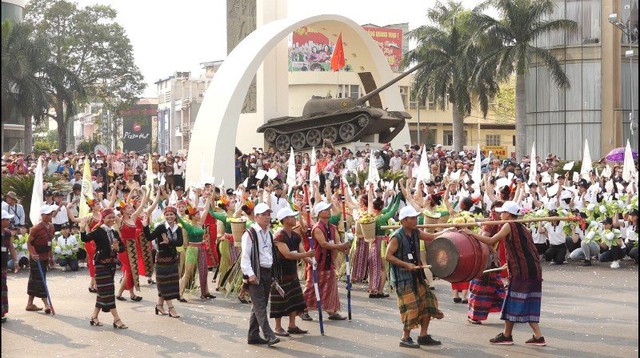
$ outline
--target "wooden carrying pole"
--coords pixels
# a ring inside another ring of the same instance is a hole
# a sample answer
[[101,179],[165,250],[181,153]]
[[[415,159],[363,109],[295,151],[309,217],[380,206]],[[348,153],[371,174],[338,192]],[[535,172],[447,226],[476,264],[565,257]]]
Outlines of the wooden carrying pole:
[[[557,217],[546,217],[525,219],[503,220],[489,221],[485,221],[465,223],[447,223],[429,224],[417,225],[417,228],[442,228],[457,227],[455,228],[472,227],[482,225],[499,225],[507,223],[525,223],[547,221],[579,221],[583,219],[578,216],[561,217]],[[382,226],[381,229],[396,229],[400,227],[400,225],[390,225],[386,226]]]

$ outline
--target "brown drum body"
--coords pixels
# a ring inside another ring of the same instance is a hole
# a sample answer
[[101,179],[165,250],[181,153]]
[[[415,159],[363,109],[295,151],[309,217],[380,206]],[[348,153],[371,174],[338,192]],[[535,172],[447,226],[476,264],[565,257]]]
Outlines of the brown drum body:
[[490,250],[489,246],[462,232],[451,231],[443,234],[431,242],[426,249],[427,261],[431,266],[431,270],[433,275],[452,283],[465,282],[469,281],[476,277],[480,277],[485,269],[489,268],[491,264],[490,257]]

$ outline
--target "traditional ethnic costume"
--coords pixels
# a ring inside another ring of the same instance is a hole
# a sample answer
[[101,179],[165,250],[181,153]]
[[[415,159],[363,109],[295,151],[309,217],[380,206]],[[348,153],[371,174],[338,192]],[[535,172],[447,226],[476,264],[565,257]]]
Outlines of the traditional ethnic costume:
[[140,291],[139,282],[137,245],[138,231],[136,226],[131,226],[123,222],[120,231],[120,236],[126,248],[124,252],[117,254],[121,265],[121,270],[124,276],[123,278],[124,282],[123,287],[126,290],[130,290],[134,288],[138,291]]
[[178,216],[179,222],[186,231],[188,235],[189,246],[186,251],[185,265],[185,274],[181,279],[180,285],[181,289],[180,296],[182,296],[185,288],[192,278],[186,276],[187,268],[189,265],[197,266],[201,293],[201,297],[206,297],[210,295],[207,282],[208,270],[206,258],[206,251],[203,242],[204,229],[200,227],[192,225]]
[[39,257],[40,266],[42,270],[42,275],[37,263],[33,258],[30,258],[30,272],[27,289],[27,294],[30,296],[34,296],[40,298],[46,298],[47,296],[45,286],[46,275],[49,264],[49,259],[51,252],[51,247],[54,234],[54,228],[53,224],[48,224],[41,222],[33,227],[30,232],[29,240],[35,251]]
[[[279,264],[274,266],[281,272],[272,272],[286,295],[282,297],[275,288],[271,288],[271,301],[270,318],[278,318],[287,316],[291,313],[301,313],[305,311],[306,306],[299,281],[297,271],[297,260],[290,260],[285,258],[276,248],[275,262]],[[292,231],[290,237],[284,230],[280,230],[274,237],[274,242],[286,244],[290,252],[297,252],[302,239],[295,231]]]
[[[116,308],[114,278],[116,267],[116,255],[125,251],[125,246],[120,237],[117,231],[103,224],[103,225],[88,233],[81,233],[81,240],[86,243],[91,242],[95,242],[96,251],[94,256],[97,288],[96,308],[100,308],[104,313]],[[115,240],[119,241],[118,252],[116,252],[111,248]]]
[[[398,209],[401,197],[397,196],[389,207],[382,209],[380,213],[376,218],[375,223],[375,239],[370,245],[368,261],[369,273],[369,292],[377,294],[375,297],[384,297],[383,292],[383,277],[386,277],[388,264],[383,266],[383,252],[386,253],[386,245],[388,241],[384,231],[381,227],[388,224],[388,220],[395,215]],[[385,247],[384,251],[382,249],[383,241]]]
[[[420,325],[422,319],[427,316],[434,317],[442,314],[438,308],[438,301],[435,295],[429,288],[426,282],[423,270],[409,271],[401,268],[392,264],[390,269],[391,273],[391,284],[395,288],[398,298],[397,303],[400,313],[400,317],[406,331],[416,328]],[[402,227],[395,232],[390,239],[398,241],[398,248],[394,255],[397,258],[405,262],[411,262],[417,265],[422,265],[419,256],[419,232],[415,229],[409,237]]]
[[521,223],[509,223],[511,232],[505,239],[505,245],[509,276],[509,283],[502,309],[501,319],[513,322],[539,322],[540,317],[542,290],[542,276],[540,264],[536,248],[531,237],[531,233]]
[[[156,275],[158,295],[166,300],[179,299],[180,295],[178,269],[179,257],[177,247],[181,247],[183,243],[182,229],[176,224],[171,227],[167,222],[157,225],[152,233],[147,225],[143,230],[147,241],[155,240],[158,250],[156,257]],[[162,237],[163,234],[167,235],[169,243],[165,244]]]
[[[1,303],[2,319],[4,320],[5,315],[9,312],[8,296],[7,275],[7,265],[9,257],[9,245],[12,245],[11,240],[11,233],[9,229],[4,229],[2,234],[1,251],[1,263],[0,261],[1,269]],[[13,265],[18,265],[17,260]]]
[[[487,319],[490,312],[500,312],[505,298],[505,291],[501,276],[501,272],[492,272],[485,274],[480,278],[474,278],[469,285],[469,301],[468,318],[471,323],[477,324]],[[497,225],[488,225],[483,227],[483,231],[489,236],[495,235],[501,228]],[[506,261],[498,258],[493,260],[498,262],[491,267],[501,267]],[[493,210],[488,220],[494,220],[499,219]],[[504,254],[504,244],[501,240],[498,244],[499,250]]]
[[[323,310],[330,312],[336,312],[340,310],[340,305],[335,267],[334,263],[335,257],[332,250],[325,249],[316,243],[314,248],[317,265],[317,270],[318,284]],[[306,274],[307,278],[304,293],[304,298],[309,309],[313,309],[317,308],[317,301],[314,286],[312,270],[312,265],[307,263],[306,270]],[[321,232],[327,242],[335,242],[337,235],[337,231],[334,225],[330,224],[325,224],[319,221],[312,228],[312,236],[317,229]]]

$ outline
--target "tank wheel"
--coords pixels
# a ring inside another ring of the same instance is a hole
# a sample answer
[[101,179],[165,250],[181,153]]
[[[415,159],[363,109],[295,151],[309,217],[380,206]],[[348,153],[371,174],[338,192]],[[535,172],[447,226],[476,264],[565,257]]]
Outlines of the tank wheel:
[[277,136],[275,143],[276,147],[279,151],[286,151],[289,149],[290,145],[290,140],[288,136],[283,134]]
[[370,120],[368,116],[364,115],[362,115],[357,118],[358,125],[361,127],[364,127],[368,125]]
[[318,145],[321,144],[322,139],[320,131],[316,129],[312,129],[307,132],[306,136],[306,140],[308,145],[313,147]]
[[296,132],[291,135],[291,144],[294,149],[297,150],[304,148],[306,141],[304,134],[301,132]]
[[337,131],[335,127],[325,127],[322,131],[322,138],[330,140],[332,143],[335,142],[338,136],[338,135]]
[[264,133],[265,140],[270,143],[276,142],[275,141],[277,137],[277,133],[272,129],[266,129]]
[[341,125],[339,129],[339,135],[341,140],[344,141],[348,141],[352,140],[355,136],[356,132],[356,126],[351,123],[346,123],[342,125]]

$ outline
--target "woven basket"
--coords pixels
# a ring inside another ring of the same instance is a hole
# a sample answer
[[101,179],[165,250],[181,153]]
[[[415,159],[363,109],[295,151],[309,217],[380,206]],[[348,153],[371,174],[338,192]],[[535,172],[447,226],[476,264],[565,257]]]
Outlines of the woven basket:
[[375,241],[375,222],[372,222],[368,223],[360,223],[365,242],[371,242]]
[[234,246],[237,247],[241,247],[241,240],[246,228],[246,223],[243,221],[239,222],[230,222],[232,234],[234,239]]

